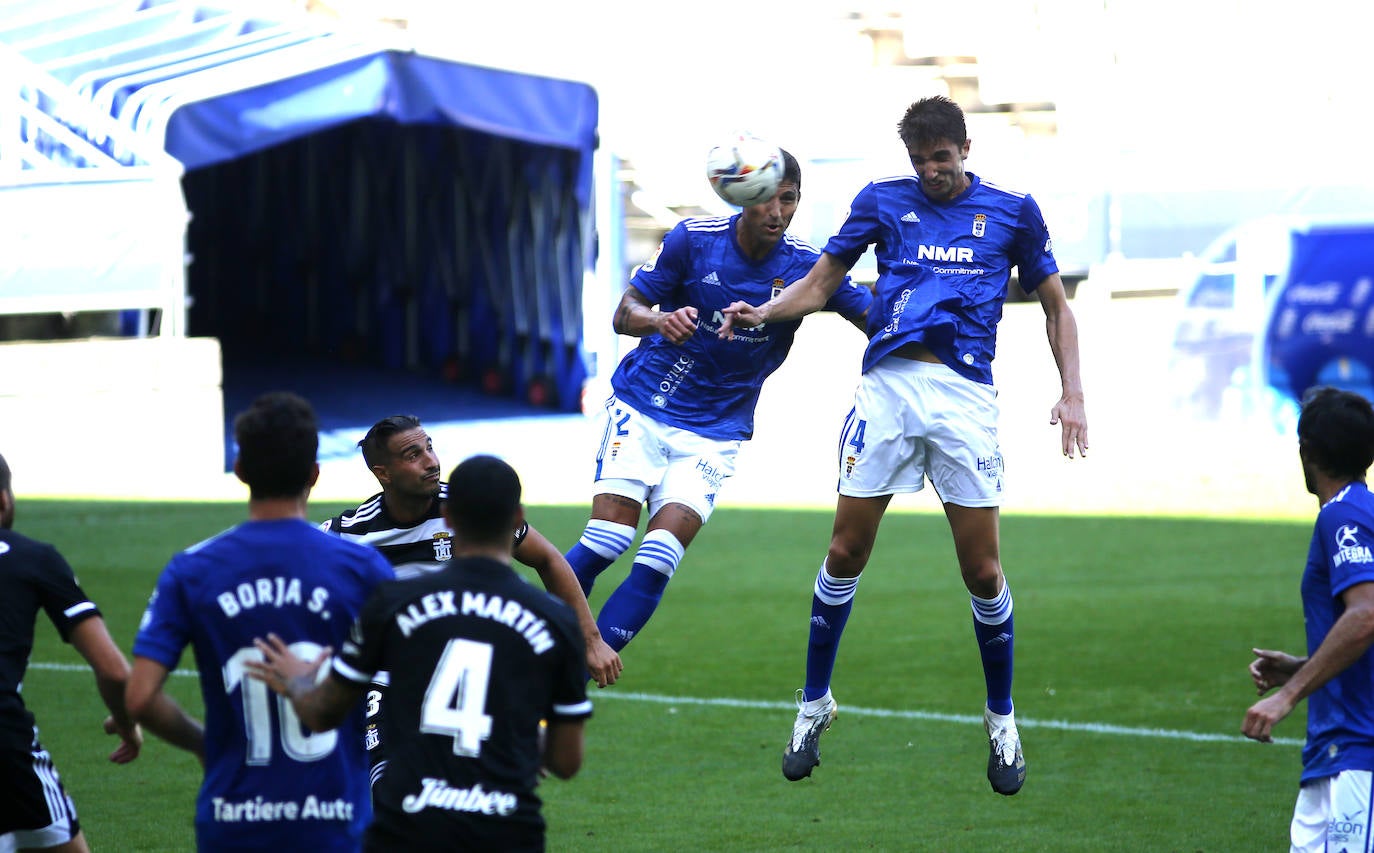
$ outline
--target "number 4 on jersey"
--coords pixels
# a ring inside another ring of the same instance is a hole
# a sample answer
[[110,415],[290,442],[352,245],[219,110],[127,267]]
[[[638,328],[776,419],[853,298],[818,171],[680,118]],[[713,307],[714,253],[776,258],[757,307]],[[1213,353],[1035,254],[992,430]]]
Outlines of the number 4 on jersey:
[[420,728],[422,732],[454,736],[454,755],[473,758],[480,754],[482,742],[491,736],[492,718],[484,713],[491,669],[493,650],[491,645],[463,639],[452,639],[447,644],[428,686],[421,712]]
[[866,426],[866,419],[860,419],[857,422],[853,431],[846,444],[854,448],[855,455],[862,454],[865,442],[864,437]]

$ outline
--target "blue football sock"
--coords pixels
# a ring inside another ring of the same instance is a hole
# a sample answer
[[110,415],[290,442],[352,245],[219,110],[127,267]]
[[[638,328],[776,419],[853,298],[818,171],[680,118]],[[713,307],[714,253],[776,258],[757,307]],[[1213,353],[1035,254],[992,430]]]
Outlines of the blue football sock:
[[589,596],[597,576],[628,550],[636,531],[635,527],[592,518],[578,541],[565,555],[577,578],[584,594]]
[[841,636],[852,608],[853,600],[859,578],[833,578],[822,563],[814,585],[805,681],[802,698],[808,702],[823,697],[829,689]]
[[685,550],[673,535],[664,530],[653,530],[646,534],[642,541],[629,575],[608,598],[603,605],[597,620],[598,627],[607,644],[619,652],[644,628],[661,600],[667,585]]
[[975,631],[983,666],[987,695],[987,707],[996,714],[1011,714],[1013,709],[1012,695],[1014,637],[1013,604],[1008,585],[1004,582],[1001,592],[992,599],[982,599],[971,595]]

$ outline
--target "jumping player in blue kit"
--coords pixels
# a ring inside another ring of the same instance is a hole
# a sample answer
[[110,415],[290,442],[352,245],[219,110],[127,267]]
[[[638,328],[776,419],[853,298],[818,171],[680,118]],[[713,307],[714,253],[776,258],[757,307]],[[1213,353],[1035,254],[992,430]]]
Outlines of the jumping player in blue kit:
[[1370,851],[1374,844],[1369,818],[1374,808],[1374,650],[1374,501],[1365,479],[1374,458],[1374,407],[1358,394],[1326,387],[1306,393],[1297,425],[1299,452],[1307,488],[1320,502],[1301,584],[1307,655],[1300,657],[1278,651],[1257,649],[1249,670],[1261,698],[1246,711],[1242,733],[1258,741],[1272,741],[1272,729],[1306,697],[1307,723],[1299,791],[1290,828],[1290,850],[1302,853],[1331,850]]
[[314,853],[358,850],[372,814],[362,708],[355,708],[338,731],[313,732],[305,728],[287,703],[276,699],[265,684],[248,677],[247,662],[262,660],[253,639],[274,631],[301,657],[313,657],[326,647],[339,648],[372,590],[395,574],[379,551],[328,535],[306,520],[307,497],[318,476],[316,417],[308,403],[295,395],[275,392],[258,398],[233,424],[239,449],[234,472],[250,487],[249,520],[175,555],[161,574],[134,643],[134,667],[125,696],[131,714],[138,720],[158,698],[187,645],[193,648],[205,710],[205,775],[197,800],[195,826],[199,851],[310,849]]
[[[774,196],[733,216],[686,219],[669,231],[655,257],[636,271],[613,317],[616,332],[643,339],[617,366],[603,417],[603,432],[596,456],[592,513],[584,532],[566,556],[588,595],[597,576],[631,548],[644,504],[650,520],[628,576],[605,601],[596,620],[602,636],[617,652],[642,630],[657,607],[688,546],[711,515],[718,490],[733,474],[739,448],[752,437],[754,413],[763,381],[781,365],[792,344],[800,319],[745,331],[731,341],[716,335],[731,302],[771,298],[811,267],[819,252],[786,232],[801,198],[801,170],[797,159],[784,150],[784,176]],[[872,298],[870,291],[845,279],[823,304],[862,328]]]
[[1012,599],[1000,565],[998,528],[1004,466],[997,435],[998,410],[991,369],[999,320],[1013,266],[1023,291],[1036,293],[1045,313],[1048,340],[1061,377],[1062,394],[1050,411],[1050,424],[1061,424],[1062,454],[1086,453],[1088,447],[1076,325],[1052,252],[1049,232],[1032,197],[991,184],[963,168],[970,149],[962,109],[945,97],[928,97],[909,106],[897,128],[916,174],[875,181],[857,193],[847,219],[808,274],[764,303],[737,302],[725,309],[721,336],[747,334],[750,328],[800,318],[824,305],[862,254],[873,245],[879,273],[861,379],[840,442],[838,501],[829,550],[814,582],[805,685],[798,693],[799,709],[781,766],[787,780],[805,779],[820,762],[819,738],[830,726],[838,707],[829,689],[837,652],[861,573],[871,555],[881,521],[893,494],[920,491],[928,477],[944,505],[964,583],[970,592],[974,627],[988,691],[984,717],[989,746],[988,779],[996,793],[1014,795],[1024,783],[1025,765],[1011,699],[1013,650]]

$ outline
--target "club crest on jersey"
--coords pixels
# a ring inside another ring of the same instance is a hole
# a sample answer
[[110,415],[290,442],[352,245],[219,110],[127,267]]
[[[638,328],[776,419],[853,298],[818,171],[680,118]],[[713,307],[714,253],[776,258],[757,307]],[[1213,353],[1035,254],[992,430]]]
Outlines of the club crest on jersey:
[[972,226],[972,235],[976,237],[983,237],[985,234],[987,218],[986,214],[979,213],[974,215]]
[[775,299],[780,296],[786,286],[786,282],[780,278],[775,278],[772,282],[770,299]]
[[1369,563],[1374,562],[1374,555],[1369,546],[1360,543],[1358,526],[1353,525],[1343,525],[1336,531],[1335,542],[1337,550],[1333,557],[1333,564],[1338,567],[1348,562],[1353,563]]
[[433,541],[434,556],[436,561],[447,561],[451,559],[452,555],[452,543],[451,534],[447,531],[442,531],[434,534]]
[[848,455],[845,460],[845,478],[851,478],[853,473],[854,467],[858,458],[853,455]]
[[617,456],[621,446],[621,444],[618,440],[612,443],[610,450],[610,457],[613,461]]

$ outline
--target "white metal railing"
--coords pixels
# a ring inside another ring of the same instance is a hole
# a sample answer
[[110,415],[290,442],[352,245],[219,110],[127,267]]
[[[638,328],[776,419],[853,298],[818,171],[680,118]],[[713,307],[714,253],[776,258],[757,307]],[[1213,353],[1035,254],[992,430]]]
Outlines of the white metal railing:
[[375,39],[359,38],[337,33],[331,33],[289,47],[245,58],[142,87],[128,97],[116,117],[133,130],[140,136],[163,144],[168,123],[177,109],[192,103],[306,74],[381,52],[387,48]]
[[185,335],[184,239],[187,213],[180,189],[181,163],[96,108],[15,48],[0,41],[0,200],[0,243],[0,315],[138,310],[144,335],[153,309],[161,315],[160,335]]
[[7,37],[5,41],[33,62],[43,64],[105,45],[117,43],[150,35],[175,24],[192,20],[196,14],[195,7],[184,0],[151,0],[147,3],[135,4],[133,9],[125,8],[125,4],[116,3],[69,21],[68,25],[28,38]]
[[169,122],[180,107],[409,47],[380,33],[325,28],[304,16],[290,22],[274,15],[256,16],[253,2],[202,3],[189,0],[5,0],[0,15],[0,197],[0,238],[15,250],[0,253],[0,314],[139,309],[145,325],[152,308],[161,313],[161,335],[185,335],[185,241],[187,214],[180,186],[183,165],[164,151]]
[[273,27],[237,34],[173,52],[91,69],[75,77],[69,85],[77,94],[91,101],[100,112],[114,115],[127,93],[147,84],[222,63],[237,60],[256,53],[289,45],[314,36],[287,27]]
[[[122,166],[153,166],[181,172],[180,164],[156,146],[149,144],[98,110],[87,100],[75,96],[59,81],[7,45],[0,44],[0,78],[13,86],[8,91],[0,90],[0,160],[0,171],[8,180],[15,171],[33,167],[33,152],[41,154],[51,165],[78,168],[116,168]],[[117,138],[122,156],[116,155],[105,143]]]
[[243,25],[243,18],[228,12],[186,16],[173,23],[132,39],[91,45],[67,53],[59,58],[45,62],[43,67],[56,77],[70,84],[80,74],[139,59],[164,56],[176,50],[188,47],[195,48],[207,43],[232,37]]

